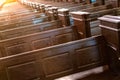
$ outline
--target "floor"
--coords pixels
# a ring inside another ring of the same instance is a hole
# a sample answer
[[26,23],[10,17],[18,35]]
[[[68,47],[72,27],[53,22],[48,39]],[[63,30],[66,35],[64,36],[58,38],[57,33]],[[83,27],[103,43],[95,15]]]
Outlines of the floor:
[[103,73],[103,67],[99,67],[89,70],[78,73],[70,75],[56,79],[54,80],[120,80],[120,76],[114,74],[108,70],[105,70]]

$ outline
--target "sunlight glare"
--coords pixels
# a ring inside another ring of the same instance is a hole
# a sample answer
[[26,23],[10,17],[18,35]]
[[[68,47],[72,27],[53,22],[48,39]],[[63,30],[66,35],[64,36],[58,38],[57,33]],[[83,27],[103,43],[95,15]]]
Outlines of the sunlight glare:
[[0,0],[0,5],[1,5],[12,2],[17,1],[15,0]]
[[6,1],[7,0],[0,0],[0,5],[4,4]]
[[5,3],[8,3],[16,1],[17,0],[5,0]]

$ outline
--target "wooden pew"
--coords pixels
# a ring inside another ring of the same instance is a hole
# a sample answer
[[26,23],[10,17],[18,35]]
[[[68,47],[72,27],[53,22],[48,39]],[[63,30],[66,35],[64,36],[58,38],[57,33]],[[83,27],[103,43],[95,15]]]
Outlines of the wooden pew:
[[107,14],[112,15],[116,15],[116,12],[117,8],[113,8],[113,9],[102,10],[100,11],[91,13],[87,12],[83,12],[79,11],[77,12],[71,12],[74,22],[75,26],[77,26],[78,31],[80,34],[82,39],[83,38],[88,37],[101,34],[101,31],[99,27],[100,22],[97,20],[97,18],[102,16],[105,15],[109,15]]
[[38,13],[34,12],[32,13],[27,13],[23,14],[25,13],[18,15],[20,14],[15,15],[5,16],[0,17],[0,23],[1,25],[7,23],[13,22],[21,20],[21,21],[24,20],[29,19],[40,18],[43,14]]
[[[113,8],[110,5],[100,6],[96,8],[89,8],[89,9],[85,9],[83,11],[87,11],[92,13],[90,13],[91,15],[90,15],[90,19],[92,19],[91,21],[93,20],[93,22],[90,23],[92,26],[91,26],[91,31],[88,32],[87,30],[88,36],[91,36],[91,35],[98,35],[98,34],[101,34],[100,28],[98,26],[99,25],[99,21],[94,21],[93,19],[95,19],[96,20],[98,16],[101,16],[106,14],[114,14],[114,11],[111,10],[110,11],[105,11],[105,9]],[[100,15],[99,15],[99,10],[101,10]],[[84,36],[83,34],[80,34],[80,35],[83,35],[83,36],[80,37],[82,38]],[[97,10],[98,12],[93,12]],[[97,15],[97,17],[95,17],[94,15]],[[92,17],[94,16],[94,18],[91,18]],[[85,35],[86,33],[83,32]],[[63,21],[65,23],[66,26],[66,23]],[[69,22],[68,25],[69,25]],[[99,8],[97,9],[97,8]],[[75,24],[76,25],[76,24]],[[91,33],[92,32],[92,33]]]
[[0,17],[5,16],[16,15],[17,14],[28,13],[30,11],[26,10],[21,9],[23,10],[20,9],[21,11],[18,10],[10,12],[2,12],[0,13]]
[[73,25],[73,21],[72,23],[73,20],[72,20],[70,12],[75,11],[76,11],[89,8],[90,7],[94,7],[99,5],[96,5],[97,3],[93,4],[90,4],[84,5],[73,7],[67,8],[69,9],[65,8],[58,9],[58,15],[60,20],[62,20],[63,25],[66,26]]
[[[5,80],[53,80],[56,78],[74,73],[79,72],[90,69],[100,66],[108,65],[107,58],[107,54],[106,44],[103,38],[104,37],[98,36],[100,37],[93,37],[81,40],[74,41],[59,45],[45,48],[27,52],[25,53],[15,55],[6,57],[0,58],[1,67],[0,68],[0,79]],[[93,78],[92,80],[94,80]]]
[[119,0],[104,0],[105,2],[105,4],[109,4],[110,3],[115,7],[119,7],[120,5],[120,4]]
[[[35,4],[39,4],[37,3],[43,4],[50,5],[48,4],[55,5],[55,4],[58,5],[56,4],[63,5],[67,5],[71,3],[65,3],[61,4],[57,2],[45,1],[41,2],[43,1],[26,1],[21,3],[24,4],[28,6],[31,6],[31,7]],[[29,5],[29,4],[30,4],[31,5]]]
[[[74,4],[61,6],[61,8],[66,8],[73,7],[77,6],[75,7],[82,5],[82,3],[80,4]],[[56,4],[56,6],[57,6],[57,5]]]
[[40,12],[38,8],[41,8],[41,4],[42,6],[43,4],[35,2],[29,2],[29,1],[25,3],[24,4],[27,9],[37,12],[36,11]]
[[46,31],[42,32],[38,32],[33,34],[25,35],[13,38],[2,40],[0,42],[1,57],[3,56],[7,56],[15,54],[17,54],[28,51],[37,49],[45,47],[59,44],[64,43],[70,41],[72,41],[78,39],[77,32],[72,28],[74,27],[63,27],[65,28],[60,28]]
[[39,23],[43,22],[48,21],[48,16],[42,16],[44,17],[37,18],[30,20],[29,19],[17,22],[14,22],[9,24],[9,22],[7,25],[7,23],[3,25],[0,25],[0,30],[13,29],[11,28],[21,27],[26,25],[30,25]]
[[[100,5],[98,3],[88,4],[85,5],[81,3],[82,4],[75,4],[77,5],[73,4],[67,3],[69,4],[65,4],[65,6],[61,4],[60,6],[60,3],[58,7],[58,5],[54,7],[62,8],[66,8],[70,10],[71,11],[75,11],[80,10],[84,8],[85,9],[89,7],[90,9],[90,7],[94,7]],[[55,6],[51,4],[49,4],[52,6]],[[67,5],[68,5],[68,6],[67,7]]]
[[[62,21],[63,25],[66,25],[64,26],[68,25],[67,26],[70,25],[70,24],[73,25],[73,22],[71,21],[73,21],[71,17],[71,13],[70,15],[69,12],[78,11],[84,9],[91,8],[89,7],[93,8],[92,7],[100,6],[96,3],[92,3],[94,4],[89,4],[77,6],[73,7],[67,8],[58,9],[58,13],[59,17]],[[64,14],[65,14],[65,15],[64,16]]]
[[[11,5],[9,9],[8,7],[9,10],[8,11],[4,11],[4,7],[3,9],[0,14],[1,14],[0,17],[1,18],[5,18],[3,17],[8,18],[21,17],[22,16],[23,17],[29,14],[29,15],[32,14],[30,15],[34,14],[33,15],[36,13],[36,14],[40,12],[32,12],[30,11],[32,10],[28,10],[28,8],[23,7],[23,6],[24,5],[22,5],[15,3],[18,5]],[[18,7],[14,10],[10,10],[15,6],[16,6]],[[22,6],[21,10],[18,6],[21,6]],[[2,11],[3,11],[3,12],[2,13]]]
[[83,9],[92,8],[98,6],[100,6],[96,3],[92,3],[94,4],[89,4],[77,6],[66,8],[69,9],[70,12],[75,11],[79,11]]
[[[65,8],[66,7],[67,8],[68,7],[78,6],[78,5],[81,5],[82,3],[74,4],[74,3],[70,3],[70,2],[68,3],[68,2],[48,2],[48,1],[30,1],[30,2],[36,3],[37,4],[37,3],[46,4],[46,5],[51,5],[55,7],[61,7],[61,6]],[[29,3],[29,1],[25,3]],[[38,2],[36,3],[36,2]]]
[[[99,25],[100,22],[97,20],[98,17],[108,14],[116,15],[116,8],[110,9],[111,8],[112,8],[111,4],[109,5],[107,5],[95,7],[86,9],[81,9],[80,14],[81,13],[80,15],[76,15],[80,12],[78,11],[74,12],[70,12],[70,10],[65,9],[61,10],[59,8],[58,13],[59,17],[62,21],[63,25],[69,25],[71,24],[76,26],[76,27],[78,26],[79,28],[76,29],[78,29],[78,33],[79,31],[82,39],[83,37],[88,36],[92,36],[101,34],[101,31],[98,25]],[[87,14],[83,12],[81,12],[82,10],[84,11],[88,11]],[[85,29],[85,30],[81,27],[79,26],[86,26]],[[86,22],[85,25],[83,25],[84,23],[85,22]],[[62,15],[65,14],[65,16]],[[85,19],[87,21],[84,21]],[[90,28],[87,27],[90,26]],[[90,6],[89,4],[88,6]],[[69,11],[70,13],[69,15]],[[81,21],[82,19],[83,21]],[[74,21],[74,25],[73,23]],[[69,16],[71,17],[68,17]],[[90,30],[87,30],[88,29]]]
[[106,5],[102,5],[97,7],[89,8],[81,10],[82,11],[87,12],[91,12],[89,13],[93,12],[97,12],[103,10],[110,9],[114,7],[110,4]]
[[[51,15],[50,16],[43,16],[39,18],[32,19],[32,20],[26,19],[24,20],[24,17],[23,20],[20,20],[20,22],[19,21],[15,23],[15,22],[14,23],[13,22],[9,24],[9,23],[8,24],[1,25],[1,27],[0,28],[1,30],[5,30],[5,29],[11,29],[11,28],[21,27],[21,26],[25,26],[26,25],[36,24],[41,22],[44,22],[49,20],[49,17],[52,17],[51,20],[57,20],[58,18],[56,18],[56,15],[57,15],[56,11],[54,11],[54,9],[52,10],[52,8],[51,8],[51,13],[50,13]],[[29,18],[29,16],[28,17]],[[39,14],[38,15],[39,15]],[[55,17],[55,18],[54,18]],[[21,18],[22,19],[22,18]],[[14,20],[14,19],[13,20]]]
[[120,35],[119,37],[120,32],[119,34],[120,30],[119,27],[120,21],[120,17],[119,16],[115,16],[107,15],[105,16],[99,18],[99,19],[101,23],[99,26],[101,27],[102,33],[105,37],[106,41],[108,42],[108,46],[110,46],[113,50],[114,48],[115,53],[116,52],[118,53],[116,54],[119,60],[120,60],[119,58],[120,56],[120,45],[119,40],[120,42]]
[[20,36],[31,34],[44,31],[58,28],[63,27],[61,21],[60,20],[56,20],[54,21],[53,21],[41,23],[30,25],[19,27],[11,29],[4,30],[0,31],[0,39],[2,40],[3,39],[7,39]]

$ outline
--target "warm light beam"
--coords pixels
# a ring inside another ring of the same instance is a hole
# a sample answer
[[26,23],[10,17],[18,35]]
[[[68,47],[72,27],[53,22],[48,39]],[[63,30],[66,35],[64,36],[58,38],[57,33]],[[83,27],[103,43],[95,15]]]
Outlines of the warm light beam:
[[17,0],[5,0],[5,3],[8,3],[16,1]]
[[0,7],[1,7],[5,4],[16,1],[17,0],[0,0]]
[[7,0],[0,0],[0,5],[4,4],[6,1]]

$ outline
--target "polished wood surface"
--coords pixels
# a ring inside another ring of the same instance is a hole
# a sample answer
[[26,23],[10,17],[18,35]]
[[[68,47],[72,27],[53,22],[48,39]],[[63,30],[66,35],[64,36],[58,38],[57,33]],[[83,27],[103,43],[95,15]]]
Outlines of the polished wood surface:
[[31,25],[27,25],[15,28],[12,27],[12,29],[9,29],[0,31],[0,34],[1,40],[6,39],[12,38],[20,36],[28,35],[29,34],[33,34],[39,32],[45,31],[49,30],[63,27],[61,21],[60,20],[57,20],[53,21],[49,21],[41,23]]
[[[109,31],[112,36],[110,39],[114,39],[114,34],[110,30],[106,31],[102,28],[102,33],[100,32],[101,35],[95,34],[99,32],[97,28],[100,29],[99,24],[112,28],[118,29],[115,33],[119,35],[119,17],[113,16],[115,17],[109,16],[105,16],[103,17],[112,20],[110,21],[103,20],[99,21],[97,18],[104,15],[109,14],[115,15],[119,13],[119,8],[112,8],[115,7],[108,4],[101,6],[93,6],[96,4],[89,4],[92,2],[89,0],[84,1],[80,0],[72,1],[74,0],[63,0],[41,1],[37,4],[37,0],[33,1],[31,0],[25,1],[27,0],[19,0],[20,4],[16,2],[11,5],[8,4],[8,8],[6,5],[1,9],[0,14],[1,31],[0,35],[1,35],[3,40],[0,40],[0,80],[111,80],[120,79],[119,75],[120,73],[120,63],[118,54],[120,45],[118,48],[113,46],[109,46],[109,41],[106,35]],[[87,7],[78,12],[72,12],[67,9],[61,9],[61,7],[68,8],[84,6],[86,4]],[[44,17],[48,18],[47,22],[42,22],[35,24],[30,23],[36,19],[37,14],[40,15],[39,18]],[[115,36],[115,41],[119,46],[119,38],[120,36]],[[74,25],[73,23],[71,27],[71,12],[74,20]],[[90,35],[86,37],[82,37],[85,39],[79,39],[82,38],[80,34],[85,35]],[[97,0],[97,3],[103,4],[104,0],[100,2]],[[5,12],[1,12],[8,9],[10,11]],[[95,36],[93,36],[91,32],[94,32]],[[6,24],[3,28],[2,24]],[[45,5],[40,3],[45,2]],[[19,5],[16,8],[15,5]],[[14,25],[18,25],[15,28]],[[8,25],[11,28],[7,28]],[[85,31],[82,33],[82,29]],[[89,7],[92,5],[91,9]],[[12,22],[14,24],[11,26]],[[52,5],[47,4],[53,4]],[[78,13],[81,12],[81,14]],[[81,28],[76,27],[82,27]],[[95,28],[93,29],[90,28]]]
[[[98,66],[103,66],[107,64],[107,60],[106,53],[107,53],[105,43],[103,37],[99,36],[100,37],[92,37],[87,39],[81,40],[79,40],[63,44],[59,45],[36,50],[16,55],[2,58],[0,58],[0,62],[2,66],[0,68],[0,74],[1,74],[0,78],[4,80],[22,80],[21,79],[25,80],[32,79],[36,79],[38,78],[44,80],[52,80],[58,77],[59,77],[73,73],[78,72],[79,72],[90,69],[95,68]],[[20,78],[18,79],[18,75]],[[6,71],[7,68],[7,73]],[[29,75],[28,73],[29,71]],[[21,75],[22,74],[24,75]],[[6,79],[7,78],[9,79]]]

